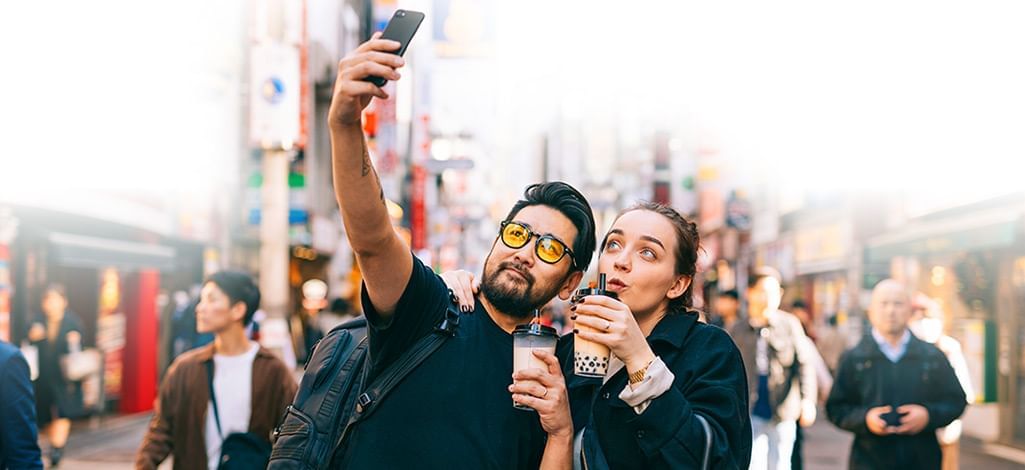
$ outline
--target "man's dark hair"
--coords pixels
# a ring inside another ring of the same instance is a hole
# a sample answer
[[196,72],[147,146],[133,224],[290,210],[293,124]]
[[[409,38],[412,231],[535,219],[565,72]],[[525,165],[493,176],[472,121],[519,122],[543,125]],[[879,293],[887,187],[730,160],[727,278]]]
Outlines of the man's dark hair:
[[533,184],[526,188],[522,199],[516,202],[504,220],[511,221],[524,207],[539,205],[547,206],[557,210],[565,216],[574,224],[578,231],[577,235],[571,246],[576,270],[586,271],[592,259],[596,244],[595,223],[591,207],[582,194],[567,183],[557,181]]
[[53,282],[46,284],[46,285],[43,291],[43,297],[51,293],[57,294],[66,300],[67,300],[67,292],[66,287],[62,284]]
[[243,325],[248,326],[251,322],[254,315],[259,306],[261,295],[257,286],[251,276],[243,272],[231,271],[221,271],[210,275],[204,283],[213,283],[222,291],[227,295],[232,306],[239,302],[245,303],[246,311],[243,320]]
[[748,282],[748,288],[754,288],[758,282],[765,278],[772,278],[776,280],[782,288],[782,281],[780,273],[776,269],[766,266],[758,267],[749,277]]
[[736,289],[730,289],[725,291],[724,291],[719,294],[720,297],[727,297],[731,298],[735,300],[739,300],[739,295]]

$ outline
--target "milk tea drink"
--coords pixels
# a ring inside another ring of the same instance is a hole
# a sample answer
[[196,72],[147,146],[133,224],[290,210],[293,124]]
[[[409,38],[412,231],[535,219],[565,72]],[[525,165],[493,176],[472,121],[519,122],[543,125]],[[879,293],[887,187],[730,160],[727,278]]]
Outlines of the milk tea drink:
[[[579,376],[600,378],[605,376],[608,369],[610,356],[610,349],[605,345],[582,339],[577,334],[574,338],[574,374]],[[605,274],[599,274],[599,286],[595,288],[586,288],[577,290],[572,299],[572,303],[578,303],[585,297],[591,295],[602,295],[618,299],[617,293],[605,290]],[[581,325],[575,324],[574,328],[580,331],[595,331],[594,329]]]
[[[516,326],[513,333],[513,373],[526,369],[537,368],[547,370],[548,366],[545,362],[532,353],[536,350],[542,350],[554,355],[558,338],[558,334],[554,328],[535,323]],[[532,408],[514,402],[514,408],[533,411]]]

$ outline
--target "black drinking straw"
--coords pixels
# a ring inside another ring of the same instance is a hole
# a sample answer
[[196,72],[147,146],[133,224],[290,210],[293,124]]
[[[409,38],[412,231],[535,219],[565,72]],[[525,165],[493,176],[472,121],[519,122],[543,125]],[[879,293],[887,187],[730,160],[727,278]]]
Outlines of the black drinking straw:
[[603,292],[606,290],[606,274],[602,273],[600,274],[599,275],[599,282],[598,289]]

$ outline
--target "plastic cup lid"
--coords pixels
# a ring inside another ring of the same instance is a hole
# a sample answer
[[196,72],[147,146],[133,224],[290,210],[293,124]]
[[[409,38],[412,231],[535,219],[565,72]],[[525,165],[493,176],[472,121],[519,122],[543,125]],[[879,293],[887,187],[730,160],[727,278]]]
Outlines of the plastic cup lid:
[[591,295],[602,295],[613,298],[618,300],[618,294],[615,292],[607,290],[603,290],[598,288],[581,288],[576,291],[574,295],[575,298],[580,298],[585,297]]
[[555,328],[535,323],[531,323],[529,324],[524,324],[516,326],[513,333],[515,335],[530,335],[549,336],[558,337],[558,334]]

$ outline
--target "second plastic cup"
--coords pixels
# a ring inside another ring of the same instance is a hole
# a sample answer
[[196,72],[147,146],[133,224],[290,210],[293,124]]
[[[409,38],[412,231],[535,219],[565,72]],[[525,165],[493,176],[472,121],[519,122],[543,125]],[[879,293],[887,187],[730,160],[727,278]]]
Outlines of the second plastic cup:
[[[534,368],[547,369],[547,364],[542,360],[534,355],[533,351],[538,350],[547,351],[554,356],[558,337],[556,330],[551,327],[533,323],[517,326],[513,331],[513,372]],[[533,409],[525,405],[514,403],[514,408],[533,411]]]

